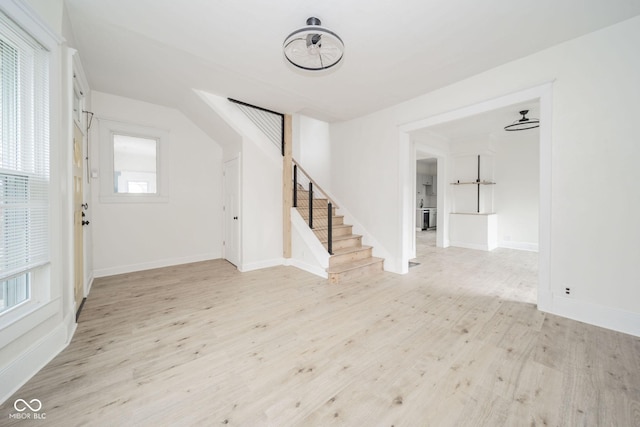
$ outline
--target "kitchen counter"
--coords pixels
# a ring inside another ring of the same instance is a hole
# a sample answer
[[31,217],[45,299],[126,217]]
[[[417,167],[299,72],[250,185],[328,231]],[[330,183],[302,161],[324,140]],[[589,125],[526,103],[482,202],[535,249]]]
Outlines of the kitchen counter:
[[497,215],[494,213],[449,213],[450,241],[451,246],[490,251],[497,247]]

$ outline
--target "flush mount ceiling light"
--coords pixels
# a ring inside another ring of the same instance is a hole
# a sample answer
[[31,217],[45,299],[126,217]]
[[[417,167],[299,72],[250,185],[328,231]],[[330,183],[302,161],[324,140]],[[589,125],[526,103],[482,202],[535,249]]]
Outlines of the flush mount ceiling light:
[[307,25],[291,33],[285,40],[283,44],[283,48],[285,57],[291,64],[303,70],[316,71],[325,70],[334,66],[340,62],[343,56],[344,50],[344,43],[338,35],[331,31],[321,26],[320,18],[311,17],[306,20]]
[[529,110],[523,110],[518,113],[522,115],[522,118],[516,121],[511,124],[504,127],[504,131],[520,131],[539,127],[539,119],[533,118],[530,119],[525,116],[528,114]]

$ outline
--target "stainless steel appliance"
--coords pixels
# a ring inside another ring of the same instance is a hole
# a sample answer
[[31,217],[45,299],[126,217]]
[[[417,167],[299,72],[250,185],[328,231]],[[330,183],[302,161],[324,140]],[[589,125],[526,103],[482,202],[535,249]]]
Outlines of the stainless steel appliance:
[[423,220],[422,223],[422,230],[427,230],[436,229],[437,219],[437,208],[423,208],[422,213]]

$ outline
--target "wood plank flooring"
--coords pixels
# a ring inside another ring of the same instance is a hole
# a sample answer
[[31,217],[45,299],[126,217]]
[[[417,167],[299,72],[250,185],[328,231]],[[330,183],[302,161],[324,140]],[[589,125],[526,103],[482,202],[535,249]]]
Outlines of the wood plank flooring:
[[8,419],[15,398],[40,399],[47,419],[32,424],[52,426],[157,426],[161,425],[266,426],[640,426],[640,339],[536,311],[537,254],[501,249],[489,253],[457,248],[435,249],[433,232],[419,233],[417,265],[404,277],[388,273],[335,285],[289,266],[239,274],[232,265],[220,260],[97,279],[82,312],[78,329],[70,346],[0,407],[0,426],[25,425],[30,421]]

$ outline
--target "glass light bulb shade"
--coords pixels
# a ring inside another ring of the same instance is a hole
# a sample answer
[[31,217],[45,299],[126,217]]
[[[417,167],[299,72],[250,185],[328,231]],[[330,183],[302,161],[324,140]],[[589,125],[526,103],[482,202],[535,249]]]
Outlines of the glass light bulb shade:
[[283,44],[283,49],[285,57],[291,64],[301,69],[314,71],[327,69],[332,67],[339,63],[343,56],[344,52],[344,44],[339,36],[326,28],[315,25],[311,25],[302,28],[291,33],[285,40]]

